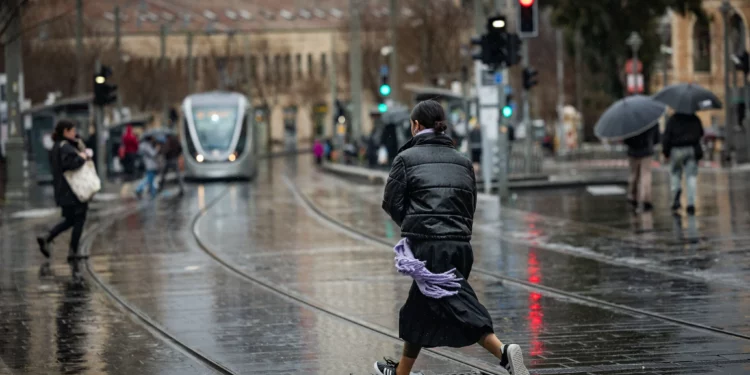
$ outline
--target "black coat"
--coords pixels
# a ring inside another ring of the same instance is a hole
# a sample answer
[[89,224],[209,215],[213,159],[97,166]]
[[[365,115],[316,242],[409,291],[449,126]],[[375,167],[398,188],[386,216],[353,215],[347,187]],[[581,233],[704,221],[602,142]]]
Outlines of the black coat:
[[382,207],[401,228],[401,232],[404,237],[417,240],[450,240],[469,241],[471,237],[474,211],[476,207],[477,195],[475,177],[471,161],[455,150],[451,138],[447,136],[428,133],[413,138],[402,147],[394,161],[385,189],[384,198]]
[[703,156],[702,148],[700,143],[704,135],[704,131],[703,126],[699,118],[694,114],[675,114],[667,121],[665,131],[662,140],[662,151],[665,157],[669,158],[671,153],[671,149],[677,147],[693,147],[695,151],[696,159],[700,160]]
[[86,160],[78,154],[86,148],[81,147],[80,142],[67,140],[56,142],[49,154],[51,171],[52,171],[54,193],[56,204],[61,207],[68,207],[82,205],[83,203],[79,200],[71,189],[67,181],[63,175],[66,171],[79,169],[84,165]]
[[652,156],[654,155],[654,146],[659,143],[660,134],[659,131],[658,126],[654,126],[645,132],[639,135],[627,139],[623,142],[627,145],[627,154],[629,157],[640,158]]

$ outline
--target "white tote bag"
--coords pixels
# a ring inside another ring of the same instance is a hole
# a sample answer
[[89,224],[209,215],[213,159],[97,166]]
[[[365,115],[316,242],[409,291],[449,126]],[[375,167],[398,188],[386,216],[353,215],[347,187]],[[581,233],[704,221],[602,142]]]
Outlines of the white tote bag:
[[93,161],[86,161],[82,167],[78,169],[64,172],[64,176],[73,192],[81,202],[87,202],[92,199],[95,194],[101,190],[101,182],[97,174]]

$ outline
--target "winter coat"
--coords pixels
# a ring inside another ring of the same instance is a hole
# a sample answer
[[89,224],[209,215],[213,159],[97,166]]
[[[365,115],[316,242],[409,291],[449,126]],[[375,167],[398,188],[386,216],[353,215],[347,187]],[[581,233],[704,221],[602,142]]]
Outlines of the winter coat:
[[155,171],[159,169],[159,164],[158,157],[159,153],[155,147],[151,142],[145,141],[139,147],[139,152],[143,159],[144,168],[148,171]]
[[470,131],[469,136],[469,140],[470,148],[475,150],[477,149],[481,149],[482,147],[482,135],[481,130],[479,127],[475,127]]
[[138,152],[138,139],[133,132],[133,128],[130,124],[126,128],[125,132],[122,137],[122,146],[123,144],[125,154],[134,154]]
[[394,161],[385,189],[382,207],[401,228],[402,236],[414,240],[448,240],[469,241],[471,237],[474,211],[476,207],[477,195],[475,177],[471,161],[455,150],[451,138],[445,135],[429,133],[415,136],[402,147]]
[[80,169],[87,161],[78,154],[85,151],[85,146],[80,139],[72,140],[65,139],[54,143],[53,149],[49,152],[50,166],[52,171],[54,195],[56,204],[61,207],[71,207],[83,204],[77,197],[70,187],[64,176],[64,172]]
[[659,143],[660,136],[658,127],[654,126],[645,132],[639,135],[627,139],[623,142],[627,145],[627,156],[635,158],[640,158],[649,157],[654,155],[654,146]]
[[671,148],[682,147],[693,147],[695,151],[696,159],[700,160],[704,154],[700,143],[704,135],[704,131],[703,126],[699,118],[694,114],[675,114],[667,121],[664,134],[662,140],[662,151],[665,157],[669,158],[671,153]]
[[167,138],[162,150],[162,152],[166,160],[172,161],[177,159],[181,156],[182,152],[182,146],[177,136],[175,135],[169,135]]

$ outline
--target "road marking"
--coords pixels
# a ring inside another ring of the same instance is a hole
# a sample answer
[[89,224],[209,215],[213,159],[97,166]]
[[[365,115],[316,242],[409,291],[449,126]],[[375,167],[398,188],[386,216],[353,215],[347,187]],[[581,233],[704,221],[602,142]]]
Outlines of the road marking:
[[623,195],[627,192],[625,189],[619,186],[613,185],[605,185],[603,186],[587,186],[586,190],[592,195],[596,196],[617,195]]

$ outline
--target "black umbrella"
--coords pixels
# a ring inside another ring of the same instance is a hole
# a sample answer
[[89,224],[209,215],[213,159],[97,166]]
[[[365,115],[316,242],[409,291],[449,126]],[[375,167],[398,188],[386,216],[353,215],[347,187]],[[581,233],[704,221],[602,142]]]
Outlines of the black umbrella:
[[595,127],[595,134],[598,138],[608,140],[623,140],[641,134],[657,124],[660,117],[664,114],[666,109],[665,105],[649,97],[640,95],[625,97],[611,105],[600,118]]
[[692,114],[701,110],[714,109],[718,109],[722,108],[722,104],[714,93],[696,84],[690,83],[681,83],[668,86],[655,95],[654,99],[670,106],[676,113],[687,114]]

